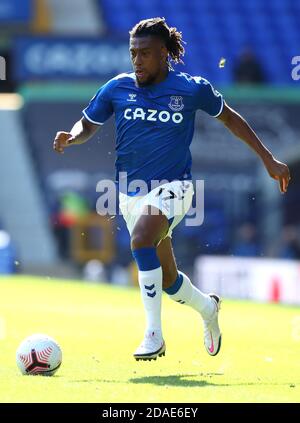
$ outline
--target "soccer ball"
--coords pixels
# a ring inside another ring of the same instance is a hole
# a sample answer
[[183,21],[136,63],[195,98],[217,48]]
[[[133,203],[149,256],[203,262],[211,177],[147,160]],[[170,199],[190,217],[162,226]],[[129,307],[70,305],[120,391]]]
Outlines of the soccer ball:
[[61,349],[55,340],[44,334],[35,334],[26,338],[19,346],[16,353],[16,359],[18,367],[23,375],[39,375],[52,376],[57,371],[61,364],[62,360],[62,353]]

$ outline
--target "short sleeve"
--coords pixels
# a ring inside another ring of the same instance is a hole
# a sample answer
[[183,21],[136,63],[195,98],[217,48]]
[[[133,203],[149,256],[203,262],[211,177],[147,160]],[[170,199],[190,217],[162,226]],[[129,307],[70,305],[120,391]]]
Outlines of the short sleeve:
[[218,91],[214,89],[210,82],[203,78],[199,77],[193,77],[197,85],[196,102],[196,108],[204,111],[210,115],[210,116],[217,117],[220,115],[223,109],[224,102],[223,97]]
[[113,80],[110,80],[100,88],[96,94],[91,100],[89,104],[82,112],[86,119],[95,124],[101,125],[113,114],[112,95],[112,90],[115,84]]

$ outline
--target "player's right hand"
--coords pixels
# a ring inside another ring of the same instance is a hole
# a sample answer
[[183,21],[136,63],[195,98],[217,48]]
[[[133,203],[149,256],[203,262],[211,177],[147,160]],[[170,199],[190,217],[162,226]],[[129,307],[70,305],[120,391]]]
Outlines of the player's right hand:
[[72,144],[72,142],[74,139],[72,134],[68,132],[60,131],[56,134],[53,144],[53,149],[57,152],[63,154],[64,152],[64,148],[65,148]]
[[271,160],[265,161],[265,165],[269,174],[273,179],[278,180],[280,192],[283,194],[287,192],[288,186],[291,179],[289,169],[287,165],[277,160],[272,156]]

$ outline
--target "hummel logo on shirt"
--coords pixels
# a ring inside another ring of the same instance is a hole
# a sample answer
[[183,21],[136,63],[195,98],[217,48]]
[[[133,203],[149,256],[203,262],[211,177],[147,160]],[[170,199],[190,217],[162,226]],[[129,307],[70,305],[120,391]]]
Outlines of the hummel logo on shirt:
[[138,95],[134,94],[129,94],[129,99],[128,97],[127,101],[132,102],[136,102],[136,96]]

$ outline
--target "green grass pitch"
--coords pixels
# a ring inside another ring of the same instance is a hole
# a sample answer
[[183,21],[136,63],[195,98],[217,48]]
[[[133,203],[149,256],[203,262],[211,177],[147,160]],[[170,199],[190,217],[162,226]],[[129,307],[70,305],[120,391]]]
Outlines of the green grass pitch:
[[[298,308],[247,302],[223,300],[220,316],[223,337],[222,348],[218,356],[210,357],[204,349],[202,323],[198,314],[187,307],[174,303],[163,295],[163,328],[167,348],[166,356],[150,362],[136,362],[132,355],[142,338],[144,326],[144,316],[138,289],[67,281],[25,276],[0,277],[0,321],[1,325],[0,342],[0,402],[98,402],[102,403],[119,402],[163,402],[300,402],[300,329],[296,327],[300,312]],[[34,333],[45,333],[57,340],[63,350],[63,363],[54,377],[22,376],[15,363],[15,353],[20,341]]]

